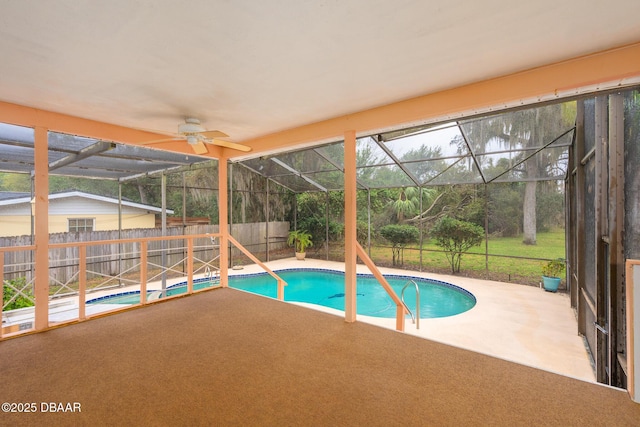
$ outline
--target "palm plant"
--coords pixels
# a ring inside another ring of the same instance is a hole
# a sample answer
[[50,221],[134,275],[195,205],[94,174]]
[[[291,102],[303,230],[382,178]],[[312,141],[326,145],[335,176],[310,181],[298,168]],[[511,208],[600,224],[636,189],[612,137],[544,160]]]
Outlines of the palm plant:
[[396,215],[398,219],[398,223],[404,222],[405,216],[409,215],[411,216],[415,214],[418,208],[419,202],[418,197],[419,191],[414,187],[409,187],[407,188],[401,188],[398,199],[393,203],[393,207],[396,212]]
[[304,253],[307,247],[309,247],[313,245],[311,238],[312,238],[311,234],[303,230],[294,230],[289,232],[287,243],[291,246],[295,246],[296,252],[300,253]]

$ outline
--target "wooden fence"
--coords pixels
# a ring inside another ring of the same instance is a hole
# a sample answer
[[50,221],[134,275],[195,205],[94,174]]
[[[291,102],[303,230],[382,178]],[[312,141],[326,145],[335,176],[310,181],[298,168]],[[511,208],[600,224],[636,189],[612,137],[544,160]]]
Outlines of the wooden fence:
[[[162,237],[162,229],[121,230],[65,233],[50,234],[49,244],[98,241],[109,241],[109,244],[93,245],[87,247],[87,264],[88,278],[101,276],[114,277],[126,271],[133,273],[139,271],[140,257],[140,244],[123,242],[119,239],[143,239],[149,237]],[[270,222],[267,229],[267,223],[235,224],[231,225],[231,235],[239,242],[253,253],[266,253],[268,234],[269,250],[279,250],[286,247],[286,239],[289,229],[289,222]],[[149,265],[172,267],[183,272],[186,268],[186,241],[179,240],[149,241],[147,253]],[[49,249],[49,274],[51,283],[60,285],[75,280],[78,272],[78,246]],[[32,250],[4,252],[4,279],[8,280],[24,276],[29,283],[32,279],[34,254]],[[208,262],[219,255],[219,242],[204,238],[198,238],[194,243],[194,261]],[[167,227],[166,236],[209,234],[218,232],[218,225],[192,225],[183,227]],[[15,247],[32,245],[31,235],[30,236],[0,237],[0,247]],[[240,255],[239,251],[231,249],[231,257]]]

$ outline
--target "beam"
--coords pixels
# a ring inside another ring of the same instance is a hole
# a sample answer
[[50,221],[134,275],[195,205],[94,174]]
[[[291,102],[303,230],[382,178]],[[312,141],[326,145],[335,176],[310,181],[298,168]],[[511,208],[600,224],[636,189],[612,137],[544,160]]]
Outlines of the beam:
[[218,166],[218,202],[219,222],[220,244],[219,248],[220,254],[220,283],[222,287],[228,287],[229,246],[229,239],[228,214],[228,166],[227,159],[223,157],[219,159]]
[[77,117],[60,113],[52,112],[5,102],[0,102],[0,117],[2,122],[27,127],[43,127],[53,132],[57,132],[103,140],[126,143],[141,143],[168,137],[166,135],[132,129],[125,127]]
[[[358,129],[358,136],[365,136],[400,128],[420,125],[475,115],[495,110],[572,97],[583,94],[629,86],[640,83],[640,41],[628,45],[526,70],[508,75],[473,83],[346,115],[239,142],[252,147],[253,151],[249,155],[235,150],[209,145],[209,153],[201,156],[213,158],[223,157],[235,161],[288,149],[297,148],[342,140],[344,129]],[[141,146],[145,142],[167,138],[165,135],[4,102],[0,102],[0,121],[7,123],[29,127],[43,127],[52,131]],[[191,147],[183,141],[171,141],[153,146],[159,149],[193,155]]]
[[48,218],[49,188],[48,163],[48,132],[46,128],[36,126],[34,138],[35,151],[34,156],[34,185],[35,189],[34,200],[35,228],[35,323],[34,327],[38,331],[46,329],[49,324],[48,316],[49,290],[49,258],[48,247],[49,241]]
[[357,129],[359,137],[401,128],[455,119],[502,109],[572,97],[601,90],[613,89],[640,83],[640,41],[632,44],[535,68],[442,91],[302,126],[260,137],[241,141],[242,144],[252,146],[254,150],[250,155],[232,157],[235,161],[255,156],[259,153],[266,154],[285,149],[300,148],[324,142],[341,141],[345,129]]
[[114,143],[103,141],[99,141],[89,146],[84,148],[75,154],[71,154],[49,164],[49,172],[92,156],[112,149],[116,148],[116,144]]
[[303,173],[291,167],[285,163],[278,159],[273,157],[269,160],[277,164],[288,171],[304,180],[318,189],[323,192],[329,191],[324,187],[307,176]]
[[[195,155],[190,145],[185,140],[172,141],[156,144],[152,147],[144,145],[146,142],[168,138],[165,134],[155,133],[73,116],[0,101],[0,122],[33,128],[38,127],[46,128],[52,132],[57,132],[132,145],[136,145],[180,153],[188,155]],[[201,157],[218,158],[222,156],[224,150],[237,155],[238,150],[224,149],[218,146],[208,145],[208,153],[197,155]]]
[[356,132],[352,130],[344,133],[344,164],[345,168],[344,177],[344,191],[345,209],[344,213],[345,245],[345,320],[348,322],[356,322],[356,300],[357,296],[356,285],[357,274],[356,270],[357,254],[356,250],[357,238],[356,227],[357,229],[356,217],[357,213],[356,176]]

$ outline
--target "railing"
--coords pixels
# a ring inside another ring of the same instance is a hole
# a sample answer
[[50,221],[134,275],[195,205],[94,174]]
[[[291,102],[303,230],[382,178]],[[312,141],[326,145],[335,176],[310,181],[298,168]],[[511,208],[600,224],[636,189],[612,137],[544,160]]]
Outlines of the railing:
[[[67,255],[62,268],[75,270],[63,281],[58,280],[55,275],[48,278],[49,296],[46,307],[36,306],[1,313],[3,325],[0,329],[0,336],[24,332],[33,329],[33,316],[48,316],[48,325],[69,323],[82,320],[109,312],[121,310],[121,306],[97,312],[95,305],[89,313],[86,302],[88,293],[106,294],[115,288],[119,288],[119,292],[127,291],[140,294],[139,303],[127,304],[126,308],[133,307],[150,303],[147,299],[148,284],[152,281],[161,278],[162,282],[162,295],[166,297],[166,275],[171,274],[176,282],[186,279],[186,291],[173,297],[194,293],[194,276],[212,268],[219,270],[219,267],[212,264],[219,257],[212,257],[201,259],[194,254],[199,252],[215,251],[216,247],[195,244],[200,238],[208,241],[219,234],[164,236],[153,237],[49,244],[47,249],[51,252],[62,248]],[[8,285],[5,276],[27,277],[26,286],[12,291],[28,296],[29,292],[25,288],[34,289],[33,283],[38,283],[33,274],[33,264],[26,266],[5,265],[5,254],[9,252],[34,251],[36,246],[21,246],[19,247],[0,247],[0,284]],[[127,256],[129,263],[125,269],[116,269],[117,273],[110,275],[103,273],[101,269],[91,269],[95,265]],[[182,258],[168,266],[152,262],[150,258],[163,258],[162,251],[172,250],[177,254],[179,250]],[[150,247],[151,242],[186,241],[186,247],[159,249]],[[28,328],[20,328],[18,323],[8,322],[15,317],[23,319]],[[56,263],[50,264],[50,273],[61,267]],[[123,253],[116,250],[125,246],[132,248]],[[63,304],[65,312],[63,317],[57,312]],[[185,266],[182,270],[177,267],[181,262]],[[92,256],[90,252],[99,253]],[[29,315],[32,322],[29,326]],[[4,321],[11,324],[10,328]]]
[[263,269],[277,281],[277,299],[283,301],[284,299],[284,288],[288,284],[276,274],[246,249],[238,242],[231,236],[229,234],[228,238],[229,242],[233,244],[237,248],[243,252],[243,254],[249,258]]
[[[416,329],[419,329],[420,321],[420,294],[419,287],[415,281],[410,279],[407,282],[402,289],[401,296],[401,300],[405,306],[407,310],[408,310],[414,324],[416,324]],[[413,284],[415,288],[416,294],[416,313],[415,316],[407,305],[404,298],[404,292],[409,285]]]
[[[16,298],[23,298],[27,300],[34,301],[33,292],[29,293],[29,289],[34,289],[34,277],[24,274],[25,282],[22,286],[10,283],[5,280],[5,254],[11,252],[29,252],[33,253],[36,250],[34,245],[28,246],[19,246],[0,248],[0,283],[3,289],[3,299],[0,305],[0,339],[5,333],[5,323],[4,308],[13,302]],[[22,261],[12,265],[7,265],[11,272],[26,272],[32,270],[33,261]],[[6,301],[4,299],[5,294],[4,291],[5,287],[14,295]],[[10,329],[6,332],[15,332]],[[33,258],[32,253],[28,258]],[[19,326],[16,330],[19,331]]]
[[356,242],[356,252],[358,256],[365,264],[380,283],[396,305],[396,329],[399,331],[404,331],[405,317],[404,319],[405,314],[410,314],[405,304],[398,296],[370,258],[366,252],[359,243]]

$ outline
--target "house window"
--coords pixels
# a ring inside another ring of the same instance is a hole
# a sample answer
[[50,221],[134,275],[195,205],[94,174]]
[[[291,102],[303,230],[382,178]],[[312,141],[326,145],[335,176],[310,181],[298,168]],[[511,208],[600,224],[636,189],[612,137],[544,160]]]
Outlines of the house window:
[[93,231],[94,227],[94,218],[69,218],[68,221],[68,228],[69,232]]

